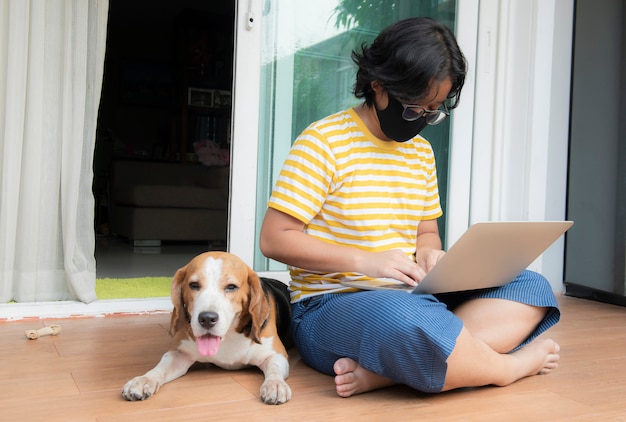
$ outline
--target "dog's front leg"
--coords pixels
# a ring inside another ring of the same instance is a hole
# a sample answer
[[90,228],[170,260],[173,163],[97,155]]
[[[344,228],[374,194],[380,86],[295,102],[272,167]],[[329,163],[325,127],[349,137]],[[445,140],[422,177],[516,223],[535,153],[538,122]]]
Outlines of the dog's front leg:
[[143,375],[134,378],[127,382],[123,389],[122,394],[125,399],[131,401],[144,400],[149,398],[158,391],[162,385],[184,375],[195,361],[186,354],[178,350],[170,350],[164,354],[159,363],[152,369]]
[[291,399],[292,393],[290,387],[285,381],[289,374],[289,364],[287,360],[283,355],[276,353],[267,358],[259,367],[264,373],[265,379],[260,390],[260,397],[263,402],[267,404],[281,404],[286,402]]

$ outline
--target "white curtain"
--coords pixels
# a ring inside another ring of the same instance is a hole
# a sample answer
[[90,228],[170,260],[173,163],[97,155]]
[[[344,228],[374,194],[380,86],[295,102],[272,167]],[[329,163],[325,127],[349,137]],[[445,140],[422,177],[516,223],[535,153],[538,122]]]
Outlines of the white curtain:
[[92,193],[92,166],[97,118],[103,74],[108,10],[108,0],[0,0],[0,301],[35,302],[61,300],[79,300],[87,303],[95,300],[94,215],[94,201]]

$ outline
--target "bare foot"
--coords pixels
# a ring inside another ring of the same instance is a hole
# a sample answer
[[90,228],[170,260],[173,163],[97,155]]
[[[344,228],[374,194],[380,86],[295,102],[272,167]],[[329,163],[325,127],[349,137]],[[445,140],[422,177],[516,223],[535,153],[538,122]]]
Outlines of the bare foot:
[[518,350],[509,354],[498,353],[482,341],[473,337],[464,327],[457,339],[456,345],[447,360],[448,366],[444,385],[441,391],[447,391],[458,388],[490,385],[505,386],[525,377],[540,374],[546,374],[558,367],[560,346],[551,339],[537,339]]
[[509,382],[513,382],[524,377],[540,374],[547,374],[558,367],[560,346],[556,342],[551,339],[538,339],[522,348],[509,356],[519,359],[519,366],[517,371],[512,374],[514,379]]
[[342,397],[347,397],[385,387],[394,385],[395,383],[389,379],[373,373],[363,368],[355,361],[349,358],[340,358],[335,363],[333,367],[336,374],[335,381],[337,394]]

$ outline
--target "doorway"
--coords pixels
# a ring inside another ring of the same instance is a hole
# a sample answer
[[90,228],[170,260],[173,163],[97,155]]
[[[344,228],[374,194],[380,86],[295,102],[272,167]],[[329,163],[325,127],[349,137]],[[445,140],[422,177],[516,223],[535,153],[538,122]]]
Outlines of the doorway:
[[105,67],[94,158],[94,181],[97,278],[129,278],[151,276],[170,276],[194,256],[209,249],[225,250],[227,245],[229,178],[230,120],[232,99],[235,0],[184,0],[173,2],[166,0],[110,0]]

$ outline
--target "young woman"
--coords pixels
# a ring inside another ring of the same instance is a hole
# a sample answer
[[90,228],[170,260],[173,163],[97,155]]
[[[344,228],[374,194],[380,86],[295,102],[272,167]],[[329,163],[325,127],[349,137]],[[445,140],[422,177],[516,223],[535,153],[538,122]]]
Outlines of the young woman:
[[264,255],[290,265],[294,341],[305,363],[322,372],[334,376],[338,395],[345,397],[397,383],[405,384],[423,392],[438,392],[457,388],[492,384],[503,386],[530,375],[548,373],[559,365],[559,345],[549,339],[536,339],[539,334],[558,322],[560,314],[548,281],[538,274],[527,270],[502,288],[440,295],[419,295],[393,291],[357,291],[340,285],[342,279],[393,278],[415,286],[443,255],[436,219],[441,216],[434,157],[430,144],[418,134],[427,124],[439,124],[458,103],[466,72],[466,62],[451,31],[430,18],[413,18],[397,22],[381,32],[372,44],[352,54],[358,69],[354,94],[365,101],[360,106],[331,115],[309,126],[295,141],[273,191],[261,231],[260,245]]

